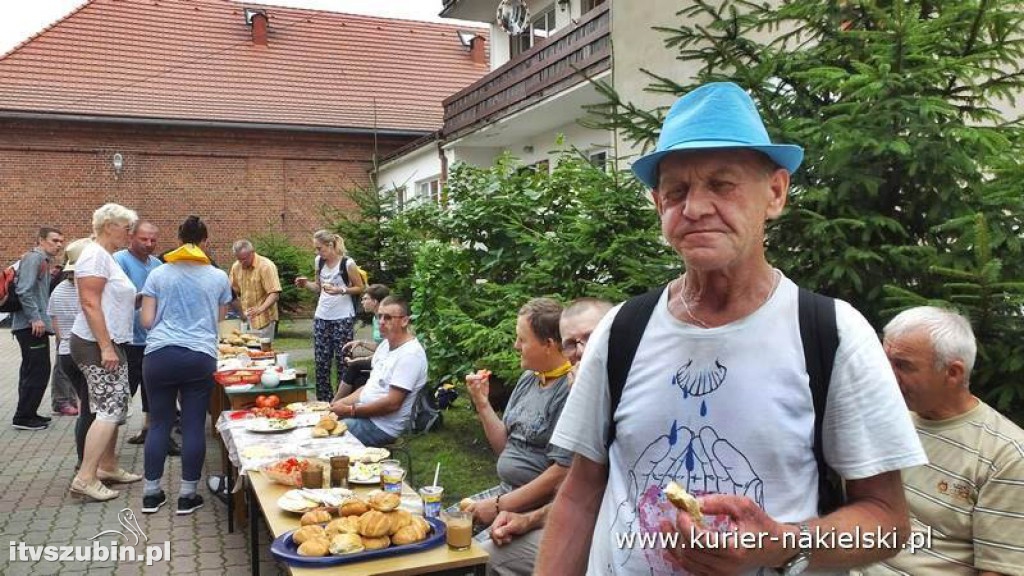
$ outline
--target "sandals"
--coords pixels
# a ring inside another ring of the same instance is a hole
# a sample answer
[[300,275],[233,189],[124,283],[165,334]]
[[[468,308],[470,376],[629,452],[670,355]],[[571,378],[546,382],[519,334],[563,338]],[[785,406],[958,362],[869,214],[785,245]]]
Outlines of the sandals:
[[119,467],[115,472],[108,472],[98,468],[96,473],[98,480],[106,482],[119,483],[131,483],[139,481],[143,478],[141,475],[129,472]]
[[99,479],[95,480],[90,484],[86,484],[76,476],[73,480],[69,491],[71,495],[88,497],[95,501],[100,502],[111,500],[119,496],[119,491],[107,488]]

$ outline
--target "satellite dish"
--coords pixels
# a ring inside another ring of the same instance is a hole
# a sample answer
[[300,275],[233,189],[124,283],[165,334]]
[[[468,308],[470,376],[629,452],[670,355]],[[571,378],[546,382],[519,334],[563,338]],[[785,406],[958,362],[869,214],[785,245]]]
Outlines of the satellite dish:
[[497,8],[496,17],[498,25],[509,34],[513,36],[517,36],[527,31],[529,27],[530,15],[525,0],[501,0]]

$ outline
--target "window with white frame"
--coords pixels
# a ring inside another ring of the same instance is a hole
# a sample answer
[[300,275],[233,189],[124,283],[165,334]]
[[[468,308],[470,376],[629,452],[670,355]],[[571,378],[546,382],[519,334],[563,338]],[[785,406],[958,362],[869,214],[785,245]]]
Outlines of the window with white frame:
[[441,203],[440,186],[440,180],[438,176],[435,177],[420,181],[416,185],[416,198],[417,202],[428,202]]
[[584,0],[582,4],[582,13],[585,13],[605,3],[606,0]]
[[604,169],[607,164],[607,152],[603,150],[597,151],[591,151],[588,155],[589,160],[592,165],[598,168]]
[[527,51],[535,45],[553,35],[555,31],[555,7],[553,3],[551,6],[545,9],[532,19],[529,28],[519,35],[510,37],[510,53],[513,58]]

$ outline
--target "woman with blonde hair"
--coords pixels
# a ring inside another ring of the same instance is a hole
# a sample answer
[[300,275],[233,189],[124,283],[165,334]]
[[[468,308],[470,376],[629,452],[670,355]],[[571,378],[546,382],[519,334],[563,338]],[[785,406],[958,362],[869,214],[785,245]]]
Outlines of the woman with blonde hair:
[[356,299],[364,292],[365,288],[357,265],[353,259],[347,256],[343,238],[328,230],[319,230],[313,235],[314,247],[317,254],[314,262],[316,273],[315,281],[302,277],[296,277],[295,286],[308,289],[319,294],[318,304],[314,316],[314,330],[313,337],[317,395],[319,401],[332,401],[334,394],[331,379],[331,368],[334,363],[340,378],[344,365],[343,347],[353,338],[356,315]]
[[86,378],[90,407],[95,419],[86,436],[81,467],[72,482],[70,492],[97,501],[106,501],[117,497],[119,493],[103,484],[138,482],[142,477],[119,467],[115,451],[118,425],[126,418],[130,397],[125,346],[132,341],[136,291],[131,281],[114,259],[111,253],[127,245],[132,228],[138,219],[136,212],[117,204],[107,203],[93,213],[94,242],[85,247],[76,262],[75,271],[81,309],[71,329],[70,350],[72,358]]

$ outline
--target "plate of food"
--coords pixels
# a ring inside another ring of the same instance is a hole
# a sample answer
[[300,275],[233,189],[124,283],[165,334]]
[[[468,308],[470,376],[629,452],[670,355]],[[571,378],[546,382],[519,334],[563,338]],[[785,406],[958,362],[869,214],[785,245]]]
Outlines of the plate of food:
[[284,485],[302,487],[301,473],[306,470],[310,469],[314,466],[323,466],[323,463],[311,459],[303,458],[290,457],[264,465],[260,470],[266,477],[273,481]]
[[324,504],[331,503],[336,503],[352,496],[352,491],[342,488],[334,488],[330,489],[295,489],[287,491],[278,499],[277,503],[280,508],[289,512],[298,513],[304,513],[317,508]]
[[[408,515],[408,524],[389,535],[386,525],[394,521],[388,514],[372,510],[360,516],[352,516],[335,520],[325,525],[309,525],[284,533],[271,543],[271,553],[277,559],[293,566],[320,567],[333,566],[417,552],[443,545],[445,541],[446,528],[443,522],[437,519]],[[353,531],[375,534],[383,532],[384,536],[364,536]]]
[[296,428],[296,424],[293,419],[271,418],[255,418],[248,421],[245,428],[248,432],[267,434],[283,433],[288,432]]
[[305,402],[296,402],[288,404],[286,408],[298,414],[302,413],[325,412],[330,409],[330,403],[325,401],[309,401]]
[[349,471],[349,482],[353,484],[372,485],[380,483],[380,464],[374,463],[352,462]]
[[374,464],[386,459],[390,456],[389,450],[383,448],[371,447],[366,447],[351,454],[350,455],[351,461],[371,464]]

